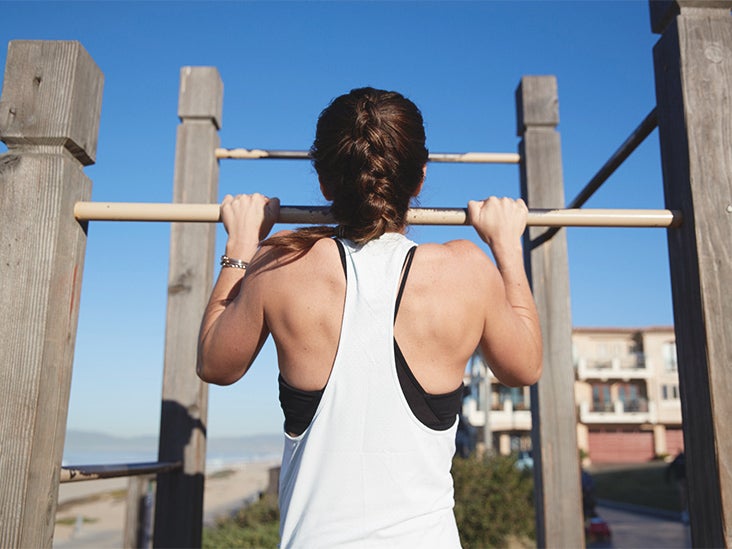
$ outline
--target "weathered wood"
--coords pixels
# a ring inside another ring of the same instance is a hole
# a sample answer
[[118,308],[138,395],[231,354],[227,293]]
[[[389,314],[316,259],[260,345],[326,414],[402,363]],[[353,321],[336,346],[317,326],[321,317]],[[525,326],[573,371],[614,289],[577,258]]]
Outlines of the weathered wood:
[[[197,547],[201,545],[206,444],[206,430],[208,389],[196,376],[197,337],[203,312],[212,286],[215,249],[215,225],[174,223],[171,228],[171,242],[162,406],[159,451],[159,461],[183,461],[183,471],[158,475],[157,485],[154,541],[155,547]],[[207,67],[184,67],[181,71],[179,114],[182,123],[178,128],[174,180],[174,202],[216,202],[218,198],[218,164],[212,152],[220,144],[217,131],[221,123],[222,84],[217,70]]]
[[687,14],[700,9],[707,12],[711,9],[726,11],[726,13],[719,13],[723,16],[729,13],[732,8],[732,0],[653,0],[649,2],[651,28],[654,33],[661,34],[664,30],[673,20],[678,15],[683,12]]
[[79,42],[10,42],[0,107],[0,135],[9,148],[0,158],[0,305],[5,321],[0,323],[0,439],[2,446],[0,453],[0,547],[51,547],[58,491],[58,479],[62,458],[86,239],[85,228],[72,217],[74,204],[91,196],[91,181],[83,174],[82,165],[94,162],[103,82],[103,75]]
[[2,139],[10,149],[25,150],[27,146],[42,146],[61,147],[72,154],[84,165],[92,165],[96,157],[97,139],[100,120],[103,79],[99,69],[84,48],[77,42],[45,41],[12,41],[9,46],[0,116]]
[[688,12],[682,9],[681,14],[671,21],[654,49],[654,57],[660,140],[666,205],[683,210],[685,222],[679,229],[668,230],[668,242],[689,491],[689,508],[693,547],[732,547],[732,398],[732,378],[729,374],[732,357],[732,301],[728,295],[732,284],[732,125],[732,19],[728,10],[695,10]]
[[[574,374],[571,349],[572,335],[566,231],[561,231],[550,241],[538,248],[531,249],[528,240],[541,232],[531,227],[525,237],[525,262],[540,317],[544,349],[544,370],[541,380],[531,388],[532,432],[536,509],[537,543],[539,547],[584,547],[584,541],[574,395]],[[522,139],[519,152],[522,159],[520,169],[522,198],[533,208],[562,208],[564,200],[560,137],[555,128],[559,119],[556,79],[550,76],[527,76],[522,79],[516,93],[518,132]]]
[[222,126],[223,92],[223,83],[216,67],[184,67],[181,71],[181,82],[179,94],[178,116],[183,121],[202,120],[205,124],[213,123],[216,130],[220,130]]

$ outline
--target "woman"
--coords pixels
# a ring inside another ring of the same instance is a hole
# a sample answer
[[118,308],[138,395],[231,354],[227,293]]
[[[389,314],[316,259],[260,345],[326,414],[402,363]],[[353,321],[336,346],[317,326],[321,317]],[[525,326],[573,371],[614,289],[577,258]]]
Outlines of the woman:
[[500,381],[511,386],[533,384],[540,376],[542,348],[537,315],[523,266],[521,240],[528,212],[523,201],[493,198],[468,204],[469,220],[494,254],[497,266],[476,246],[466,240],[416,246],[405,237],[407,208],[421,188],[428,156],[421,114],[414,104],[399,94],[364,87],[337,98],[320,114],[311,154],[324,197],[330,202],[338,227],[314,227],[279,233],[262,242],[278,218],[279,200],[258,195],[223,198],[222,217],[229,236],[221,271],[203,318],[199,346],[198,375],[205,381],[223,385],[234,383],[246,373],[270,333],[276,345],[280,372],[280,399],[285,416],[285,447],[280,480],[281,542],[283,547],[381,546],[386,547],[458,547],[459,541],[453,510],[453,488],[450,474],[465,364],[479,346]]

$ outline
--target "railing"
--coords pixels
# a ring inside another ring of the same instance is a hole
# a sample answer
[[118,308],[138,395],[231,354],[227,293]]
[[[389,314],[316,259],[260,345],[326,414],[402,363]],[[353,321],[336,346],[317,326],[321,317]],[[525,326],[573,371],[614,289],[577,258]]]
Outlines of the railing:
[[631,424],[654,423],[658,421],[658,416],[656,403],[645,398],[624,401],[617,398],[611,402],[583,401],[579,402],[579,420],[586,424]]
[[[532,423],[530,409],[525,408],[521,409],[515,409],[512,401],[508,400],[498,407],[492,406],[488,413],[490,428],[494,431],[530,431]],[[475,407],[471,407],[464,411],[469,422],[476,427],[483,427],[485,424],[485,410],[479,410]]]
[[576,371],[577,379],[582,380],[597,378],[602,380],[615,378],[622,379],[647,379],[653,374],[648,367],[644,354],[635,355],[609,358],[601,358],[581,357],[576,360]]
[[142,476],[167,472],[178,471],[182,469],[182,462],[155,462],[133,463],[102,465],[72,465],[62,467],[59,479],[59,483],[65,483],[109,478]]

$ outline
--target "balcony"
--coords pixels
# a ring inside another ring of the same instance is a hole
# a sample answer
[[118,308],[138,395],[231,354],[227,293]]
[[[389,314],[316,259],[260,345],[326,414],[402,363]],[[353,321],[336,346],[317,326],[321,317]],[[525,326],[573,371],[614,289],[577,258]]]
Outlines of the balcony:
[[[489,410],[489,417],[490,427],[492,431],[527,431],[531,429],[531,413],[529,409],[514,409],[512,401],[506,400],[501,408]],[[476,427],[483,427],[485,423],[485,414],[483,410],[478,410],[474,405],[465,407],[464,413],[471,424]]]
[[630,401],[624,402],[620,400],[616,400],[611,403],[593,403],[585,401],[579,403],[579,419],[581,423],[588,424],[627,424],[656,423],[658,419],[656,404],[645,399],[638,399]]
[[580,357],[576,362],[577,376],[579,380],[598,379],[604,381],[612,379],[617,379],[628,381],[632,379],[648,379],[650,376],[650,372],[646,365],[645,356],[641,353],[634,355],[629,355],[604,359],[596,358]]

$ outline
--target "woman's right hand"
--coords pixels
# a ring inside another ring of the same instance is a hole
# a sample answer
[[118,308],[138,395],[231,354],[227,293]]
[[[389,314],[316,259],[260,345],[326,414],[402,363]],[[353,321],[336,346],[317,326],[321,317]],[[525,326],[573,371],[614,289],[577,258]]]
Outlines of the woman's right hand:
[[468,201],[468,218],[470,223],[476,230],[479,235],[491,248],[495,252],[495,247],[513,246],[517,243],[520,247],[520,239],[525,230],[528,212],[528,208],[522,199],[490,197],[482,201]]
[[502,296],[492,303],[487,315],[480,347],[501,382],[510,386],[530,385],[538,381],[542,368],[542,338],[538,315],[525,270],[521,238],[526,228],[528,209],[523,200],[491,197],[483,201],[471,201],[468,205],[469,220],[480,236],[491,247],[500,278],[500,283],[493,277],[495,283],[493,296]]
[[279,198],[270,198],[258,193],[250,195],[242,194],[235,197],[226,194],[221,205],[221,217],[228,236],[225,255],[248,262],[255,254],[260,242],[267,236],[279,217]]

